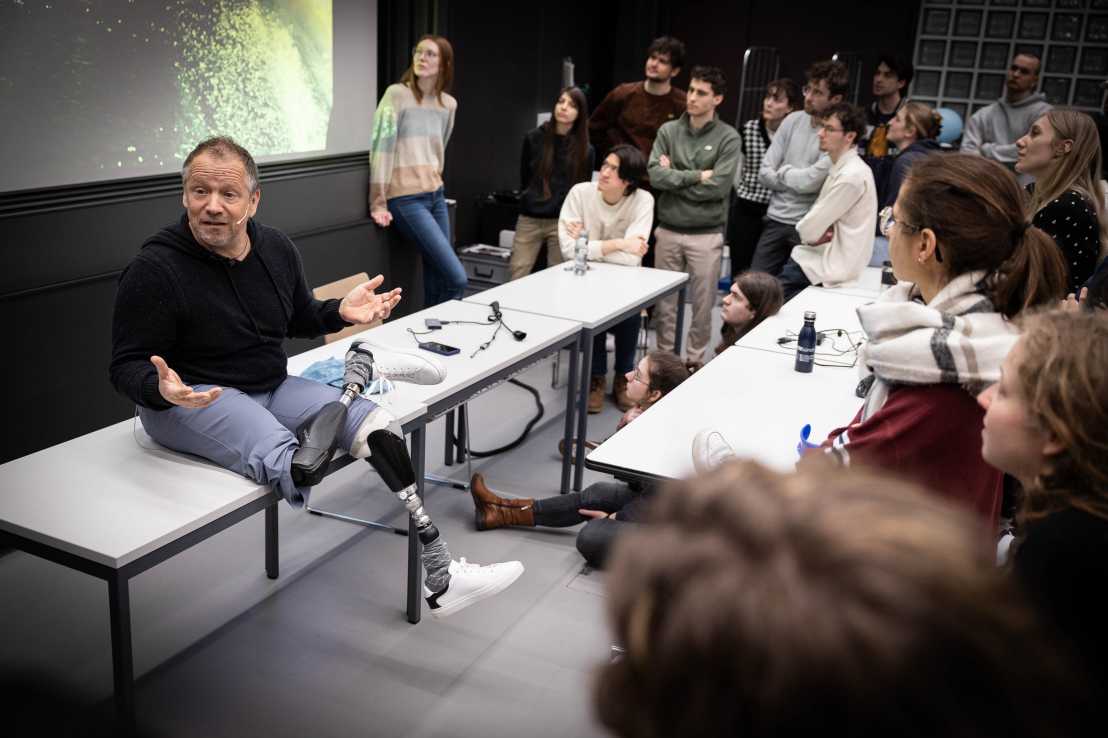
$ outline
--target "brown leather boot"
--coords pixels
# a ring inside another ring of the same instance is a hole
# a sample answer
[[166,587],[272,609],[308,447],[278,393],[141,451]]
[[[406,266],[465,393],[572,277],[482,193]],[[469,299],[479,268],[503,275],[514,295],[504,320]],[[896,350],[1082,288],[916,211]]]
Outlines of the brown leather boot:
[[599,413],[603,410],[605,389],[606,385],[606,376],[598,375],[593,375],[591,378],[587,407],[588,414],[595,414]]
[[627,391],[628,385],[628,381],[625,375],[617,373],[614,380],[613,391],[613,399],[620,410],[625,412],[633,407],[635,403],[629,397]]
[[535,526],[533,510],[534,499],[528,498],[509,499],[498,496],[487,487],[481,474],[477,473],[471,479],[470,490],[475,506],[475,521],[477,530],[486,530],[514,525],[531,527]]

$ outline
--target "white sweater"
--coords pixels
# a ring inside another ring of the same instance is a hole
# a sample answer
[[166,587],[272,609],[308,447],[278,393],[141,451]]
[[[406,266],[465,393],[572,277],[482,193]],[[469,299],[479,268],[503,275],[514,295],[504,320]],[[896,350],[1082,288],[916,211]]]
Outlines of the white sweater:
[[[877,201],[875,184],[870,167],[858,156],[854,148],[850,148],[833,164],[816,201],[796,227],[803,242],[792,249],[791,256],[812,283],[833,286],[856,279],[868,264],[872,255],[877,215]],[[821,238],[828,228],[833,228],[832,240],[821,245],[812,245]]]
[[583,182],[571,187],[560,212],[558,227],[559,241],[563,258],[571,261],[574,257],[575,240],[568,234],[567,225],[571,222],[582,222],[588,233],[588,259],[632,266],[640,265],[641,257],[621,250],[609,252],[606,256],[602,252],[602,241],[640,236],[645,239],[649,238],[653,219],[654,199],[652,195],[641,188],[624,197],[615,205],[609,205],[604,201],[595,182]]

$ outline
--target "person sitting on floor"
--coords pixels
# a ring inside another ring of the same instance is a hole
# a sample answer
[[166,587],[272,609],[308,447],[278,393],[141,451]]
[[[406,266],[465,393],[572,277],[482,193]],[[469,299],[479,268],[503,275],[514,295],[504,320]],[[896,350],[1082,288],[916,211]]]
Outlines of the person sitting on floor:
[[711,737],[777,738],[832,733],[850,738],[932,738],[939,735],[1001,738],[1097,734],[1104,724],[1083,713],[1083,688],[1062,655],[1057,653],[1009,578],[996,569],[992,548],[980,537],[978,520],[897,478],[854,470],[816,469],[785,475],[748,462],[730,464],[708,475],[675,483],[657,497],[645,526],[624,536],[614,552],[606,580],[609,623],[625,654],[600,668],[592,696],[599,721],[620,738]]
[[1028,185],[1034,224],[1052,237],[1064,256],[1069,272],[1069,292],[1077,294],[1093,275],[1108,243],[1108,225],[1104,219],[1104,188],[1101,178],[1100,145],[1095,122],[1086,114],[1078,111],[1054,110],[1036,119],[1027,134],[1017,140],[1017,172],[1035,177],[1035,181]]
[[765,319],[778,313],[784,301],[780,283],[777,279],[763,272],[746,271],[737,275],[728,294],[724,296],[720,313],[723,324],[721,331],[722,339],[715,349],[716,356],[736,342]]
[[[560,211],[558,230],[562,256],[571,262],[574,258],[575,242],[581,233],[587,233],[588,260],[601,261],[627,266],[639,266],[647,249],[653,215],[654,197],[638,185],[646,175],[646,160],[636,147],[624,144],[614,147],[603,160],[597,182],[581,182],[571,188]],[[637,314],[594,336],[588,413],[602,412],[608,371],[607,364],[606,337],[609,332],[615,336],[615,379],[613,383],[613,398],[620,409],[626,411],[635,403],[628,397],[626,376],[633,370],[641,317]]]
[[985,411],[981,450],[985,461],[1018,479],[1022,488],[1013,553],[1009,558],[1015,575],[1046,622],[1069,642],[1072,653],[1087,670],[1086,683],[1096,687],[1102,705],[1108,697],[1108,601],[1103,594],[1108,588],[1108,405],[1108,315],[1102,311],[1072,313],[1058,310],[1032,316],[1023,321],[1023,334],[1004,362],[999,382],[986,389],[978,398]]
[[[475,520],[478,531],[510,526],[533,526],[568,527],[589,521],[577,535],[577,548],[591,566],[602,567],[612,543],[619,532],[641,517],[643,508],[651,495],[652,488],[616,481],[594,483],[581,492],[554,496],[542,499],[522,498],[504,498],[489,490],[482,475],[478,473],[472,477],[470,489],[475,505]],[[641,360],[637,368],[628,374],[628,393],[635,403],[620,420],[617,431],[671,391],[689,376],[684,363],[673,352],[653,351]]]
[[877,215],[877,195],[872,171],[857,153],[855,142],[865,130],[865,118],[860,108],[846,103],[839,103],[828,108],[822,115],[822,122],[818,130],[820,150],[828,155],[832,164],[815,202],[795,228],[803,241],[793,248],[779,275],[786,302],[811,284],[833,286],[856,279],[866,267],[872,254]]

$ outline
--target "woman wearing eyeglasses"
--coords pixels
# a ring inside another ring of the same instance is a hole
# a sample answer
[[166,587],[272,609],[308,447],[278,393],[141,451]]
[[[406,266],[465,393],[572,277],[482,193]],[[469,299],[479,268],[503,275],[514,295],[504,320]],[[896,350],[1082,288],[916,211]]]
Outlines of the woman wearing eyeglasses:
[[[542,499],[500,497],[487,487],[481,474],[475,474],[471,481],[470,491],[474,501],[476,526],[479,531],[510,526],[525,526],[569,527],[588,521],[577,536],[577,547],[591,566],[602,567],[615,536],[628,525],[641,519],[644,505],[652,490],[639,485],[615,481],[594,483],[581,492],[554,496]],[[633,420],[646,409],[666,395],[689,376],[688,371],[680,358],[671,352],[653,351],[643,358],[633,370],[627,373],[627,391],[634,403],[620,421],[617,430]]]
[[448,92],[452,84],[454,68],[453,50],[446,38],[426,34],[413,50],[412,63],[399,82],[388,87],[376,110],[370,152],[370,179],[369,202],[371,217],[382,229],[394,223],[401,235],[420,250],[423,260],[424,306],[432,306],[450,299],[462,298],[467,282],[465,271],[453,249],[442,177],[445,161],[445,152],[454,124],[457,102]]
[[1028,224],[1023,194],[1014,176],[999,164],[975,155],[954,154],[919,159],[913,166],[892,208],[882,212],[881,227],[890,242],[890,258],[899,283],[885,292],[877,302],[857,308],[867,340],[858,361],[869,385],[863,406],[849,426],[833,430],[823,447],[845,464],[871,464],[895,470],[976,511],[995,533],[1001,498],[1001,473],[983,461],[980,446],[983,412],[975,400],[976,393],[999,379],[1001,364],[1019,335],[1011,320],[1028,307],[1053,304],[1064,296],[1067,275],[1061,255],[1047,234]]

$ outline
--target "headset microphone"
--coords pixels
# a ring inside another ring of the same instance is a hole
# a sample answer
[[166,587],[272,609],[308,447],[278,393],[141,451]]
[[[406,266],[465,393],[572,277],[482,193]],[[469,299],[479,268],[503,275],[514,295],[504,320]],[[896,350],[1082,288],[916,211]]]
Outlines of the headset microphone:
[[249,210],[248,208],[247,212],[240,220],[236,221],[236,226],[241,225],[249,216]]

